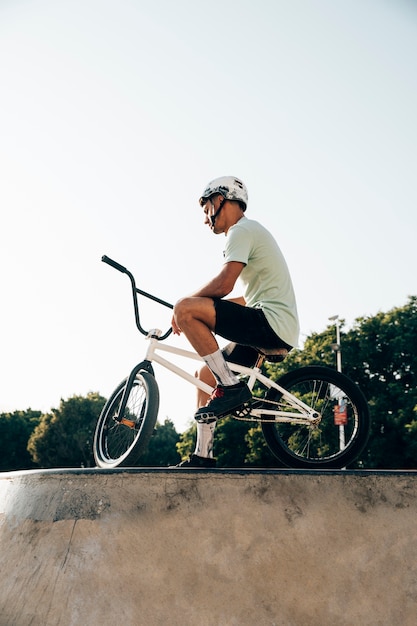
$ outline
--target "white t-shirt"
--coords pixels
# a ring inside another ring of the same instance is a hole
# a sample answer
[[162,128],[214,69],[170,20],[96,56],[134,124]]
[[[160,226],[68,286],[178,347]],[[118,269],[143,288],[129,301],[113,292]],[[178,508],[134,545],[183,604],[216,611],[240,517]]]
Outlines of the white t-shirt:
[[291,279],[286,262],[275,240],[268,230],[256,221],[243,217],[228,230],[224,255],[225,263],[233,261],[246,264],[239,276],[245,288],[244,295],[247,306],[261,308],[274,332],[285,342],[294,347],[298,346],[299,332],[299,323],[295,296]]

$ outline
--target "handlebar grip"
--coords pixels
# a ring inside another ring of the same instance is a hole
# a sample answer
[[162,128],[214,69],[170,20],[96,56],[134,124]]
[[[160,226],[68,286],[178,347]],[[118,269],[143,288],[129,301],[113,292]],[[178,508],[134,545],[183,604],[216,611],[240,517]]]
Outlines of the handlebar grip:
[[123,266],[105,255],[103,255],[101,259],[103,263],[104,262],[108,264],[119,271],[123,273],[128,273],[128,270]]

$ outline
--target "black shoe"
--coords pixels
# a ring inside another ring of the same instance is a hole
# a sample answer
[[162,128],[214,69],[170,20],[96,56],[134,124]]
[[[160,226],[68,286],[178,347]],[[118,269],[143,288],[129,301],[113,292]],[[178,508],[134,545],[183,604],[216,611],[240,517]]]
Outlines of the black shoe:
[[229,414],[233,411],[249,401],[252,397],[251,392],[246,384],[242,381],[234,385],[228,386],[218,385],[214,390],[210,398],[205,407],[199,408],[193,418],[198,422],[209,423],[214,421],[218,418]]
[[183,461],[177,465],[171,468],[212,468],[216,467],[216,459],[212,458],[208,458],[197,456],[199,455],[192,454],[188,459]]

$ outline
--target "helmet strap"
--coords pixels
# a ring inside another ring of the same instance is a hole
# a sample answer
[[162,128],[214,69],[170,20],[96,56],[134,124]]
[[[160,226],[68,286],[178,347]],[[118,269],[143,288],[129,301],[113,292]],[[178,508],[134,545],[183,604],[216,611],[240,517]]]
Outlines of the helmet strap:
[[214,227],[215,221],[217,217],[222,209],[226,201],[226,198],[223,197],[223,198],[219,206],[219,207],[214,215],[210,216],[210,219],[212,227]]

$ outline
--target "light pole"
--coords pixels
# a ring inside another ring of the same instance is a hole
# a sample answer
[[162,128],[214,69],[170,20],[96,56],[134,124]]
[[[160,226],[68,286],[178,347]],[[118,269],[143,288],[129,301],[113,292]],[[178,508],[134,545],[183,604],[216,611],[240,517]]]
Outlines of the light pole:
[[335,322],[336,330],[336,343],[331,344],[332,349],[336,354],[336,363],[337,371],[341,372],[342,370],[341,350],[340,335],[340,328],[339,315],[334,315],[328,319]]
[[[340,326],[339,315],[334,315],[328,319],[335,322],[336,330],[336,343],[331,345],[332,349],[336,354],[336,367],[338,372],[342,372],[341,346],[340,331]],[[345,447],[345,432],[344,423],[339,422],[339,447],[342,451]],[[345,398],[339,398],[338,401],[339,412],[339,416],[346,416],[346,411]]]

